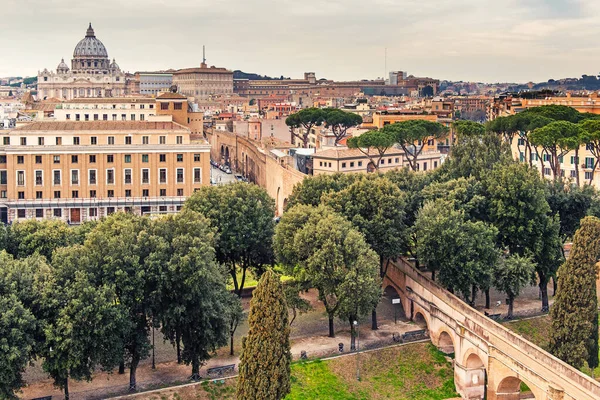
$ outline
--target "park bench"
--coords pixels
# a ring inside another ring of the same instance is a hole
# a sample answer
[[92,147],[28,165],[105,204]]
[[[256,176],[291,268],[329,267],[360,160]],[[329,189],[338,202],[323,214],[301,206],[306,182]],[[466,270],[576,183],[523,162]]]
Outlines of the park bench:
[[418,330],[407,332],[403,334],[402,335],[402,342],[407,342],[420,340],[425,339],[428,337],[428,333],[426,329],[421,329],[423,330]]
[[209,368],[207,371],[207,375],[210,377],[216,376],[219,377],[223,376],[224,374],[231,373],[235,371],[235,364],[230,364],[232,365],[228,365],[222,366]]
[[493,320],[498,321],[501,319],[501,314],[499,313],[494,314],[490,314],[486,312],[484,312],[486,316]]

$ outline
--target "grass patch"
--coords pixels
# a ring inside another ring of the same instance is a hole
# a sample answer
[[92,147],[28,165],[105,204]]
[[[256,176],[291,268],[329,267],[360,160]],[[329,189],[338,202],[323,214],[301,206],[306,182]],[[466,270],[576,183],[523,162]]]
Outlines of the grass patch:
[[528,340],[544,349],[548,349],[549,337],[549,333],[551,329],[551,319],[549,315],[545,315],[539,317],[522,320],[511,321],[503,323],[504,326]]
[[[244,288],[249,288],[256,287],[258,283],[258,280],[250,270],[247,270],[246,274],[246,278],[244,284]],[[227,286],[228,291],[234,289],[233,279],[229,275]],[[238,270],[236,276],[238,283],[238,285],[241,284],[242,274],[241,270]],[[284,282],[292,279],[292,277],[281,274],[281,281]],[[282,273],[281,268],[275,265],[274,270],[279,273]]]

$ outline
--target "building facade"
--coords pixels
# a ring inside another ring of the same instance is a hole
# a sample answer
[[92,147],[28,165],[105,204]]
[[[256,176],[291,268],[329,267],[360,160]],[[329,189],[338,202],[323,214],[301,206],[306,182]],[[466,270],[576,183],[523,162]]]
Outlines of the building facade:
[[139,81],[139,94],[146,96],[156,96],[163,92],[169,91],[173,83],[173,74],[174,70],[170,70],[166,71],[146,72],[136,72],[135,75],[136,80]]
[[106,48],[102,42],[96,38],[94,31],[90,23],[85,36],[76,46],[74,50],[70,69],[63,59],[56,68],[56,72],[45,69],[38,73],[38,98],[42,100],[48,98],[69,99],[84,97],[116,97],[125,96],[135,92],[135,80],[122,71],[114,59],[110,61]]
[[205,140],[193,140],[187,128],[171,121],[145,121],[49,122],[41,121],[3,132],[0,150],[0,220],[5,223],[30,218],[56,218],[75,224],[99,218],[117,211],[128,211],[140,214],[176,212],[194,190],[210,183],[210,147]]
[[173,73],[173,85],[176,85],[178,92],[186,96],[201,99],[216,95],[233,95],[233,72],[224,68],[218,68],[213,66],[209,67],[203,62],[199,68],[190,68],[178,70]]

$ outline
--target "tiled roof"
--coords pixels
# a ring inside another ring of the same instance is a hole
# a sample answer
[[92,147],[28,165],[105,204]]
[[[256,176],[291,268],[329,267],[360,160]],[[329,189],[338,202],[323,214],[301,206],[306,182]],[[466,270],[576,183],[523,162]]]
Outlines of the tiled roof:
[[165,92],[155,98],[158,99],[186,99],[188,98],[178,93],[166,92]]
[[171,121],[44,121],[40,122],[34,122],[18,127],[12,131],[92,131],[113,130],[117,131],[126,130],[181,130],[186,128]]
[[[367,156],[358,149],[350,149],[346,147],[340,147],[338,148],[325,150],[314,153],[313,158],[341,159],[352,158],[363,158]],[[405,153],[402,150],[394,148],[390,148],[385,152],[385,156],[396,155],[401,155]],[[378,156],[379,153],[375,150],[370,149],[368,153],[373,156]]]
[[209,67],[205,68],[199,67],[195,67],[197,68],[191,68],[181,69],[174,72],[175,75],[187,73],[208,73],[229,74],[233,74],[233,72],[224,68]]

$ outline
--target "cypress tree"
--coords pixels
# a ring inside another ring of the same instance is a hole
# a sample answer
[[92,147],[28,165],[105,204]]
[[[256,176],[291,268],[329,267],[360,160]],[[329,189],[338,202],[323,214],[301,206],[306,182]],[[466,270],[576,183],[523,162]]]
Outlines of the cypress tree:
[[593,217],[586,217],[581,221],[581,225],[575,234],[569,259],[560,267],[558,273],[559,277],[557,294],[555,302],[551,310],[552,326],[549,348],[552,353],[574,367],[581,368],[586,361],[591,369],[598,366],[598,303],[596,290],[597,268],[596,264],[600,255],[600,219]]
[[282,399],[290,392],[290,369],[291,357],[289,337],[290,330],[288,322],[288,313],[283,288],[278,276],[272,271],[268,271],[263,274],[253,294],[249,316],[249,333],[243,340],[239,368],[239,373],[236,396],[238,400],[258,399],[263,400],[277,400]]

